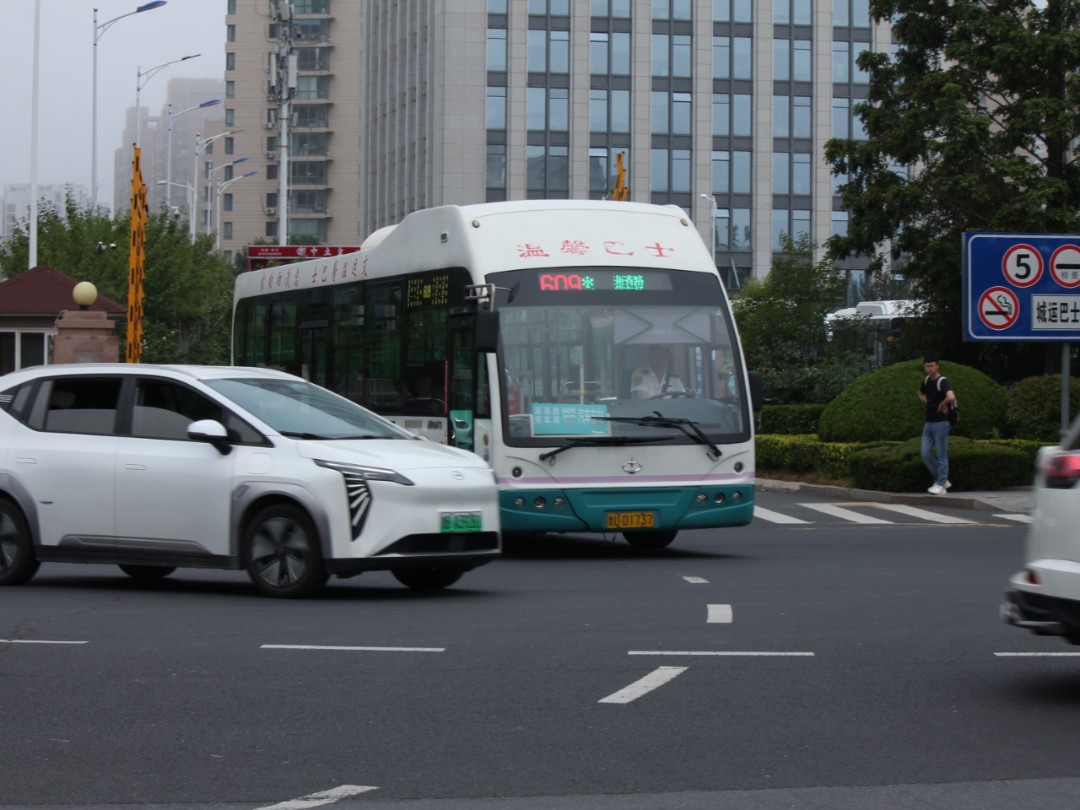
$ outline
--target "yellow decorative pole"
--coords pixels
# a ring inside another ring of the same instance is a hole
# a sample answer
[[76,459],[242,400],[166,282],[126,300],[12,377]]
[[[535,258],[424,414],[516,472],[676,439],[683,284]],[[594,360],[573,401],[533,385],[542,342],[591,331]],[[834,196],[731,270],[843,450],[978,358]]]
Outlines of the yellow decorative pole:
[[137,363],[141,362],[143,304],[144,290],[143,285],[145,274],[144,268],[147,213],[148,208],[147,191],[141,175],[141,149],[134,145],[130,230],[128,307],[127,311],[126,360],[130,363]]

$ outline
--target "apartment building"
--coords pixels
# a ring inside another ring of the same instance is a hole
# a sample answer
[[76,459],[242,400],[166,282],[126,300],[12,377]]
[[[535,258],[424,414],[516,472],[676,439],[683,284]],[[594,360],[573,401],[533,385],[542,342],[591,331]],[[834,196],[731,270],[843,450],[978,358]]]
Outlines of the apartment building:
[[[871,22],[867,0],[294,0],[292,26],[297,82],[289,120],[289,240],[305,235],[325,244],[349,244],[421,207],[507,199],[605,197],[614,185],[617,160],[625,162],[629,199],[681,206],[713,245],[728,287],[737,289],[748,276],[766,274],[782,234],[809,234],[818,245],[848,225],[822,154],[827,139],[860,135],[853,108],[868,92],[868,77],[855,66],[861,51],[890,49],[889,29]],[[256,239],[277,239],[279,132],[270,57],[280,43],[279,0],[228,0],[225,127],[240,129],[235,146],[258,174],[233,187],[222,228],[222,249],[236,250]],[[858,300],[862,279],[859,261],[848,262],[852,298]]]

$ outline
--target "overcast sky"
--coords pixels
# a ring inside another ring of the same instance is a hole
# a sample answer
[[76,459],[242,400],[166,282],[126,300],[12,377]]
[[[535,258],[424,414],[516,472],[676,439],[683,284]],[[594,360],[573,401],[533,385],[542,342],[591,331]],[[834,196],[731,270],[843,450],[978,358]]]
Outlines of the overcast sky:
[[[2,58],[6,80],[0,131],[0,185],[31,182],[31,133],[35,2],[40,3],[38,106],[38,185],[76,183],[89,190],[92,175],[91,144],[93,84],[94,7],[99,25],[133,10],[150,0],[0,0],[0,19],[6,32]],[[135,105],[138,73],[189,54],[202,53],[199,57],[164,68],[145,82],[141,92],[141,105],[157,113],[165,102],[166,85],[170,77],[223,78],[224,69],[225,17],[226,0],[168,0],[165,6],[120,19],[98,36],[98,171],[99,202],[106,204],[112,199],[113,153],[121,143],[126,109]]]

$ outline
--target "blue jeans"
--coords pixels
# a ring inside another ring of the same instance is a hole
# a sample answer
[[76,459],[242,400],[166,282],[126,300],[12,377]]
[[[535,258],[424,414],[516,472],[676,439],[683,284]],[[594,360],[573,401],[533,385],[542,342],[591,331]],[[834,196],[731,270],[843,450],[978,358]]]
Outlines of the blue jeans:
[[[948,439],[951,428],[947,420],[937,422],[925,422],[922,435],[921,452],[922,459],[927,469],[934,477],[934,483],[944,486],[948,479]],[[936,449],[936,459],[931,452]]]

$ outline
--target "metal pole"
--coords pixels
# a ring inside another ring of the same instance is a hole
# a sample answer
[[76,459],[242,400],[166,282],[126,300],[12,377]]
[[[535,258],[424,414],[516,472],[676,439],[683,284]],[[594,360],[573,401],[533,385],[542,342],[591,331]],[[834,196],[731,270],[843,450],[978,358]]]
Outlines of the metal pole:
[[191,240],[194,245],[196,234],[196,227],[195,223],[196,209],[198,205],[198,187],[199,183],[198,170],[199,159],[203,143],[201,139],[201,133],[196,133],[195,138],[194,157],[194,161],[191,190],[191,205],[189,211],[189,224]]
[[166,214],[171,210],[171,193],[172,145],[173,119],[172,104],[168,103],[168,120],[167,145],[165,157],[166,163]]
[[93,57],[92,80],[92,166],[91,189],[91,213],[96,208],[97,200],[97,106],[98,84],[98,62],[97,58],[99,37],[98,32],[97,13],[99,9],[93,8]]
[[37,264],[38,232],[38,181],[37,177],[38,155],[38,118],[39,108],[38,99],[39,77],[39,64],[40,0],[36,0],[35,5],[32,80],[31,148],[31,174],[30,189],[31,199],[30,210],[28,269],[34,268]]
[[1067,343],[1062,343],[1061,366],[1062,364],[1061,378],[1062,382],[1061,393],[1061,436],[1063,439],[1068,430],[1070,413],[1070,376],[1071,344]]

